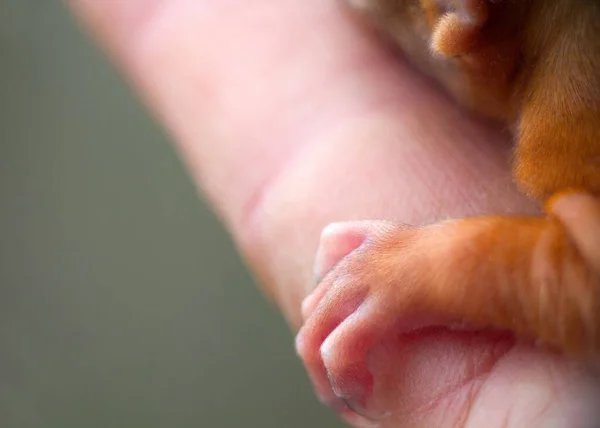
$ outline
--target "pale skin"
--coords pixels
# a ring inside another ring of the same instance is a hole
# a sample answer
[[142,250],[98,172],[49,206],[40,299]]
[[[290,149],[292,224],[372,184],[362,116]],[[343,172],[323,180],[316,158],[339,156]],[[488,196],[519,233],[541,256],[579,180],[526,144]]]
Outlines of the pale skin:
[[[329,223],[343,220],[385,218],[420,225],[443,219],[485,213],[537,211],[512,185],[507,161],[508,137],[478,120],[470,118],[383,47],[380,42],[349,18],[335,0],[255,0],[250,3],[237,0],[70,0],[73,10],[112,58],[159,121],[166,127],[192,176],[225,223],[264,291],[273,298],[294,330],[302,326],[301,302],[315,287],[313,268],[321,230]],[[386,385],[376,393],[393,413],[384,423],[388,427],[479,426],[570,426],[583,419],[589,402],[582,398],[590,385],[589,375],[574,364],[548,352],[498,336],[468,334],[439,330],[413,340],[389,344],[385,351],[394,355],[386,371]],[[344,415],[354,424],[362,422],[353,415]]]

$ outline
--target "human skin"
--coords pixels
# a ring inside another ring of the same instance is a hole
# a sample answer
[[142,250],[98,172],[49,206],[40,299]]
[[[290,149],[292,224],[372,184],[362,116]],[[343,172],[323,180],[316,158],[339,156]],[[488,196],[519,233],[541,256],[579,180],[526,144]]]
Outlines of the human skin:
[[[132,85],[138,95],[167,130],[193,178],[221,218],[265,293],[273,299],[295,331],[301,324],[300,302],[314,288],[313,264],[322,228],[332,221],[384,218],[420,225],[443,219],[484,213],[531,212],[538,210],[512,186],[507,161],[510,148],[508,137],[491,126],[466,115],[383,46],[379,40],[347,14],[336,0],[254,0],[250,3],[237,0],[72,0],[68,3]],[[395,405],[386,426],[470,426],[543,426],[553,420],[559,426],[572,426],[587,411],[590,383],[589,374],[578,366],[542,350],[501,337],[438,330],[388,346],[394,357],[386,368],[386,387],[378,392],[382,400]]]

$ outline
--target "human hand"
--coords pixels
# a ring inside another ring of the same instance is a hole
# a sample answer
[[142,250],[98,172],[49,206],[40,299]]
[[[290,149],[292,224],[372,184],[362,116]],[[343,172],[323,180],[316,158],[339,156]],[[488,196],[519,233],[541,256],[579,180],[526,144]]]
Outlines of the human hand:
[[[332,221],[372,218],[393,218],[410,224],[424,224],[443,218],[493,212],[531,212],[535,210],[510,184],[507,137],[467,116],[388,51],[362,27],[348,17],[336,0],[293,0],[239,2],[235,0],[70,0],[71,6],[92,31],[172,137],[193,178],[215,207],[264,290],[273,297],[294,329],[301,324],[300,303],[314,285],[312,267],[321,229]],[[500,343],[493,337],[439,331],[405,346],[388,342],[389,365],[385,367],[386,388],[380,394],[395,406],[386,426],[571,426],[586,408],[587,373],[560,358],[525,345]]]

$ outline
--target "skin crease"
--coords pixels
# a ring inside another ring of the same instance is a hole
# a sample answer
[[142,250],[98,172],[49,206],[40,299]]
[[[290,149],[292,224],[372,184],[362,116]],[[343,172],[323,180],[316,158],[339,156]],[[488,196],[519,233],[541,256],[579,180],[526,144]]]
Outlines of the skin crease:
[[[390,222],[339,225],[325,231],[321,240],[327,249],[348,247],[349,237],[362,233],[364,238],[354,250],[334,257],[319,249],[320,265],[332,267],[312,295],[302,303],[305,323],[297,337],[297,348],[322,400],[352,416],[354,412],[377,421],[388,408],[373,404],[375,381],[367,360],[374,347],[388,336],[414,329],[415,317],[419,328],[433,324],[447,324],[514,332],[521,339],[536,340],[569,356],[596,363],[600,349],[600,199],[600,163],[600,53],[600,5],[594,2],[565,0],[516,2],[479,0],[352,0],[354,7],[379,22],[381,28],[404,50],[415,65],[436,79],[464,105],[483,114],[506,121],[515,130],[516,144],[512,171],[521,190],[544,203],[546,216],[485,216],[443,222],[417,228]],[[588,225],[583,234],[581,224]]]
[[[332,1],[255,0],[250,8],[238,1],[160,0],[70,0],[70,5],[171,135],[192,176],[212,202],[265,291],[271,295],[295,330],[301,324],[300,302],[314,286],[312,266],[320,232],[327,223],[354,218],[395,218],[416,225],[474,214],[500,212],[535,212],[535,208],[512,187],[506,161],[508,153],[507,137],[470,118],[397,59]],[[394,411],[386,426],[503,426],[533,426],[579,420],[588,408],[589,376],[579,366],[549,352],[491,335],[461,334],[457,332],[431,331],[426,335],[385,342],[374,357],[386,363],[378,368],[386,380],[376,393]]]

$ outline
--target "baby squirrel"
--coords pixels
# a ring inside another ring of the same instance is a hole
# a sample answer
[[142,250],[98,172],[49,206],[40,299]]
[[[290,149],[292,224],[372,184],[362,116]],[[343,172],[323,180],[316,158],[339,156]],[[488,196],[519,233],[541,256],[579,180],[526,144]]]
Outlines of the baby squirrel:
[[[418,228],[389,222],[365,232],[363,223],[324,232],[341,241],[364,238],[364,242],[327,272],[302,307],[306,322],[297,336],[297,347],[320,397],[328,402],[339,397],[352,408],[368,414],[367,404],[373,381],[366,367],[366,354],[384,335],[397,332],[408,319],[431,315],[445,323],[511,331],[517,336],[536,341],[576,359],[597,360],[600,354],[600,198],[600,96],[600,1],[590,0],[347,0],[354,9],[371,18],[401,49],[415,66],[439,82],[460,104],[479,113],[504,121],[514,131],[513,177],[522,191],[545,206],[543,216],[483,216],[442,222]],[[322,346],[326,341],[327,356],[324,360]]]

